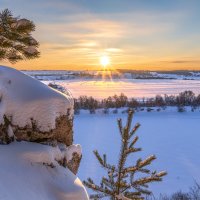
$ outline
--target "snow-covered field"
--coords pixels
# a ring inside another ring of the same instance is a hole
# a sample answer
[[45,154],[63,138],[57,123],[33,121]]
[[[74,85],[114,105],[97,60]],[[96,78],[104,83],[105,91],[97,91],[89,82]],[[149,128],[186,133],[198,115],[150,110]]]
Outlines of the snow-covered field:
[[[163,183],[156,183],[152,185],[152,189],[156,195],[163,193],[169,194],[179,190],[187,191],[189,187],[193,185],[195,181],[200,182],[200,174],[199,170],[200,162],[199,158],[200,154],[199,148],[200,134],[198,130],[200,130],[200,111],[193,112],[189,111],[184,113],[178,113],[177,108],[171,109],[160,112],[142,112],[136,113],[134,121],[143,124],[138,133],[140,136],[140,143],[144,150],[142,156],[146,156],[152,154],[156,154],[158,158],[154,163],[153,167],[158,170],[167,170],[168,174]],[[108,114],[110,115],[101,114],[89,115],[91,114],[82,113],[75,117],[75,143],[80,143],[83,148],[83,158],[79,172],[79,177],[83,180],[90,176],[96,181],[100,180],[101,175],[103,175],[103,171],[100,167],[92,152],[94,149],[98,149],[101,153],[108,153],[108,160],[115,162],[119,153],[119,137],[116,120],[121,117],[124,121],[127,114]],[[81,80],[61,81],[55,82],[69,89],[74,97],[78,97],[82,95],[92,96],[99,99],[108,97],[110,95],[123,93],[129,97],[152,97],[158,94],[177,94],[186,90],[191,90],[199,95],[200,81],[196,80],[125,80],[101,81]]]
[[33,77],[39,80],[68,80],[77,79],[81,78],[81,79],[85,78],[88,80],[96,79],[100,79],[102,78],[106,80],[110,79],[110,78],[118,80],[125,78],[128,79],[167,79],[188,80],[200,80],[200,72],[198,71],[168,71],[164,72],[160,71],[136,71],[132,70],[128,71],[119,70],[109,71],[105,70],[101,71],[95,71],[97,70],[91,71],[86,70],[78,71],[57,70],[43,71],[37,71],[32,70],[34,71],[24,71],[22,72]]
[[[104,80],[84,80],[86,81],[75,79],[77,80],[59,81],[54,82],[59,84],[70,90],[74,97],[78,97],[81,95],[93,96],[93,97],[101,99],[102,98],[106,98],[110,95],[118,94],[123,93],[129,97],[141,98],[144,97],[153,97],[158,94],[162,95],[167,94],[177,94],[186,90],[191,90],[197,94],[200,93],[199,89],[200,87],[200,80],[138,80],[140,79],[135,80],[131,80],[125,79],[109,81],[111,80],[102,81]],[[46,80],[45,83],[49,83]]]
[[[140,137],[138,144],[138,148],[140,145],[143,149],[143,154],[134,154],[140,156],[145,157],[152,154],[156,154],[158,159],[152,164],[153,169],[160,170],[167,170],[168,174],[162,183],[154,183],[151,187],[155,195],[162,193],[169,194],[178,190],[187,191],[194,183],[194,181],[200,182],[200,172],[199,168],[200,164],[200,152],[199,148],[200,134],[200,112],[198,111],[193,112],[189,111],[184,113],[178,113],[176,109],[168,109],[168,110],[160,112],[139,112],[135,114],[134,122],[140,122],[142,126],[140,128],[137,133]],[[93,115],[85,113],[81,113],[80,115],[75,116],[75,143],[81,143],[83,150],[83,157],[78,175],[82,181],[88,177],[92,177],[95,181],[99,181],[104,172],[100,167],[92,152],[93,150],[98,149],[100,153],[107,153],[108,161],[112,163],[116,162],[119,152],[120,140],[116,120],[119,118],[126,119],[126,114],[95,114]],[[132,161],[135,160],[134,156]]]
[[[134,161],[140,156],[143,158],[154,153],[158,159],[152,164],[152,169],[161,170],[167,170],[168,174],[162,183],[155,183],[150,187],[156,196],[161,193],[169,194],[179,190],[186,191],[193,185],[195,181],[200,182],[200,172],[199,170],[200,162],[199,158],[200,154],[199,148],[200,134],[200,113],[198,109],[194,112],[189,111],[181,113],[177,112],[177,108],[167,108],[167,110],[159,112],[154,111],[150,112],[142,111],[135,114],[134,122],[140,122],[142,125],[138,132],[140,139],[137,147],[142,147],[144,151],[140,154],[135,154],[136,157],[132,157],[132,160],[129,160],[129,164]],[[81,114],[75,116],[74,131],[75,143],[82,144],[83,153],[83,157],[79,171],[78,176],[82,180],[90,177],[98,182],[104,173],[103,169],[101,169],[93,154],[93,150],[98,149],[100,153],[107,153],[109,162],[116,163],[119,154],[120,144],[119,135],[116,122],[118,118],[126,119],[126,114],[103,114],[99,113],[91,115],[86,112],[81,112]],[[199,93],[200,81],[196,80],[123,80],[124,79],[110,81],[77,79],[75,80],[58,80],[57,83],[69,89],[74,97],[78,97],[82,95],[92,96],[96,98],[104,98],[116,94],[123,93],[129,97],[151,97],[157,94],[177,94],[186,90],[191,90],[197,94]]]
[[[63,144],[55,147],[29,142],[15,142],[8,145],[1,145],[1,153],[0,157],[1,165],[0,199],[6,199],[11,200],[14,194],[17,199],[24,199],[24,194],[18,189],[22,187],[31,199],[88,199],[86,191],[80,181],[91,177],[97,183],[104,174],[93,154],[93,150],[98,149],[101,154],[106,153],[109,164],[117,163],[120,149],[120,138],[116,120],[121,117],[125,121],[127,115],[121,113],[127,108],[120,108],[118,114],[104,114],[98,110],[96,114],[90,114],[86,111],[82,110],[80,115],[75,115],[74,128],[74,137],[75,143],[81,144],[83,151],[82,153],[83,157],[79,171],[78,176],[80,180],[68,170],[59,164],[64,158],[71,160],[74,150],[70,148],[71,146],[79,149],[78,155],[81,154],[80,146],[72,144],[70,147],[63,149]],[[170,107],[159,112],[155,108],[152,112],[142,111],[135,113],[134,123],[138,122],[142,124],[138,132],[140,139],[137,147],[141,147],[145,150],[141,153],[137,153],[128,160],[128,165],[130,165],[140,157],[143,159],[152,154],[156,154],[158,159],[152,164],[151,169],[160,171],[164,170],[168,171],[168,175],[164,179],[163,183],[155,183],[150,187],[157,197],[160,193],[169,194],[180,190],[186,191],[196,182],[200,183],[200,174],[199,170],[200,162],[199,158],[200,122],[200,109],[196,109],[193,113],[188,106],[187,112],[179,113],[176,107]],[[21,127],[27,126],[26,120],[33,116],[35,120],[42,121],[40,127],[46,126],[44,119],[48,121],[52,124],[55,122],[55,118],[51,121],[49,116],[53,117],[54,112],[63,115],[68,108],[64,105],[74,106],[72,102],[62,94],[50,89],[46,86],[10,68],[1,67],[0,91],[2,96],[1,99],[0,121],[3,126],[5,121],[4,114],[12,117],[12,122],[5,128],[9,137],[14,137],[11,125],[15,124]],[[56,81],[61,85],[69,89],[74,97],[82,95],[93,96],[97,98],[104,98],[116,94],[123,93],[130,97],[147,97],[166,94],[176,94],[186,90],[191,90],[198,94],[199,91],[200,81],[194,80],[133,80],[123,79],[111,81],[107,80],[105,81],[77,80],[71,81]],[[57,105],[57,101],[53,101],[60,97],[61,106],[55,108],[46,100],[51,100],[53,106]],[[31,104],[34,100],[39,109],[32,109],[36,107]],[[14,193],[9,193],[5,188],[11,188]],[[23,105],[23,116],[19,110]],[[44,113],[48,116],[41,116],[40,112]],[[51,129],[55,126],[47,126]],[[26,123],[21,126],[21,122]],[[50,129],[43,128],[45,131]]]

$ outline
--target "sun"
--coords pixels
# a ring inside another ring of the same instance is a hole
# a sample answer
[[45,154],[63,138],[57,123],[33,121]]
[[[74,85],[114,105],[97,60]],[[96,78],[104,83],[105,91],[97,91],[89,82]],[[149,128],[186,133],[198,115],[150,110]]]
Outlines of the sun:
[[110,58],[107,56],[103,56],[100,58],[100,62],[103,68],[104,68],[108,67],[106,66],[110,64]]

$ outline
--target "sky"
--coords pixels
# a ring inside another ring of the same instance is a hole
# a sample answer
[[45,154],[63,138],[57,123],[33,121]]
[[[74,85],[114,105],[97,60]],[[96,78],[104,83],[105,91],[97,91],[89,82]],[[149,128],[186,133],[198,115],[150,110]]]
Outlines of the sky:
[[27,0],[0,0],[0,10],[7,8],[11,10],[14,16],[20,16],[34,21],[37,30],[32,35],[41,43],[39,48],[41,55],[39,59],[25,61],[21,61],[16,64],[11,64],[7,62],[1,62],[0,64],[12,66],[18,69],[33,70],[86,70],[101,69],[100,59],[103,55],[109,57],[110,61],[109,68],[119,69],[156,70],[177,70],[181,69],[200,70],[200,0]]

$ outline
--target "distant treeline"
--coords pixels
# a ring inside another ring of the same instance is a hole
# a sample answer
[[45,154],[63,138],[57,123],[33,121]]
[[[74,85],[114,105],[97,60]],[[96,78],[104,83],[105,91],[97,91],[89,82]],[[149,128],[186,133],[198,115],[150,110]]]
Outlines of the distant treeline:
[[127,96],[122,93],[119,95],[109,96],[109,97],[102,100],[98,100],[90,96],[91,97],[85,96],[81,96],[77,99],[75,99],[75,112],[77,112],[81,109],[85,109],[90,110],[91,113],[96,111],[94,110],[102,108],[104,108],[106,113],[106,109],[113,108],[119,108],[126,107],[134,109],[140,108],[147,107],[149,108],[149,112],[151,107],[159,107],[164,109],[167,106],[175,106],[177,107],[179,112],[183,112],[185,110],[185,106],[191,106],[192,110],[193,110],[200,106],[200,93],[199,95],[195,95],[192,91],[184,91],[177,95],[168,95],[160,96],[162,95],[157,95],[153,98],[144,98],[140,100],[135,98],[128,98]]
[[[177,107],[179,112],[184,112],[185,110],[185,106],[191,106],[193,112],[196,108],[200,107],[200,93],[199,95],[195,95],[195,93],[189,90],[185,90],[187,91],[182,92],[177,95],[156,95],[155,97],[151,98],[145,98],[139,99],[133,98],[129,98],[125,95],[122,93],[119,95],[110,96],[107,98],[100,100],[98,100],[91,96],[81,96],[77,99],[74,99],[75,105],[74,104],[75,113],[78,113],[80,109],[90,110],[90,113],[95,113],[96,108],[97,109],[101,109],[103,108],[105,113],[107,113],[109,108],[116,108],[114,109],[126,107],[133,109],[138,109],[143,110],[144,107],[146,107],[147,111],[151,111],[151,107],[156,107],[164,109],[168,106],[175,106]],[[49,86],[62,92],[65,93],[65,89],[63,87],[56,84],[50,83]]]

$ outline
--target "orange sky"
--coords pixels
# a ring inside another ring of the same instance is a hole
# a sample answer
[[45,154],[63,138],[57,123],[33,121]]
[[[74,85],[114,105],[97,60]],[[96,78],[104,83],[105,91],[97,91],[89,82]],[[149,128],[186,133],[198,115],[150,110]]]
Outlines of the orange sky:
[[[41,58],[34,60],[20,62],[14,65],[6,62],[1,62],[1,64],[12,66],[18,69],[47,70],[54,70],[58,69],[63,70],[99,69],[101,66],[99,61],[101,56],[109,56],[111,61],[110,67],[116,69],[123,68],[127,69],[164,70],[174,70],[181,69],[200,70],[200,33],[200,5],[199,1],[194,0],[188,1],[184,1],[180,4],[178,0],[170,1],[158,1],[152,0],[151,5],[148,0],[138,1],[122,0],[124,2],[111,0],[93,1],[92,2],[81,0],[74,1],[70,0],[64,1],[63,0],[53,1],[49,0],[47,3],[43,0],[38,3],[38,0],[34,1],[17,0],[14,2],[10,0],[6,1],[2,0],[3,7],[11,9],[15,15],[20,15],[34,21],[36,25],[36,31],[33,36],[40,42],[40,46]],[[20,6],[23,2],[23,8]]]

